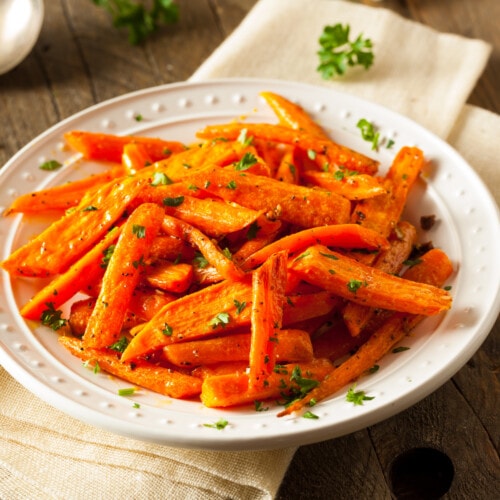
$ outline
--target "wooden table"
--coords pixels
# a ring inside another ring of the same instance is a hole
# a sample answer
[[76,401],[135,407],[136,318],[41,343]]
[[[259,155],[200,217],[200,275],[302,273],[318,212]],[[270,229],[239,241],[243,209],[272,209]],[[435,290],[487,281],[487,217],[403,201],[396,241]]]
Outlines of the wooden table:
[[[498,396],[499,392],[498,371],[500,325],[499,321],[482,347],[452,380],[417,405],[382,423],[344,437],[300,448],[295,456],[278,495],[280,499],[338,499],[391,498],[391,489],[405,483],[408,495],[399,494],[399,498],[419,498],[411,495],[416,486],[429,481],[430,474],[418,478],[427,465],[442,473],[430,487],[434,492],[453,475],[446,499],[500,499],[500,489]],[[46,17],[40,39],[31,55],[18,67],[0,78],[0,105],[2,120],[0,143],[0,164],[5,163],[17,150],[46,129],[62,119],[98,102],[135,90],[160,84],[185,80],[236,26],[254,4],[256,0],[179,0],[182,14],[178,23],[163,30],[140,47],[129,47],[124,34],[112,28],[107,14],[87,0],[52,0],[46,3]],[[362,3],[386,7],[440,30],[484,39],[494,45],[494,52],[485,72],[471,96],[469,102],[495,112],[500,113],[500,2],[496,0],[441,0],[437,2],[413,0],[362,1]]]

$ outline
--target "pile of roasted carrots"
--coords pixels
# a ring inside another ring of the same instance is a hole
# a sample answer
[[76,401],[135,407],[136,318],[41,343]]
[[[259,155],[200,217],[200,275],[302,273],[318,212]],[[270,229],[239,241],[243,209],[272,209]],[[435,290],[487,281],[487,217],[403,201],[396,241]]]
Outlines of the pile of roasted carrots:
[[[74,182],[18,197],[5,213],[60,213],[59,218],[0,264],[13,278],[52,278],[20,311],[25,319],[40,321],[58,331],[61,344],[88,365],[115,375],[134,384],[174,398],[199,398],[208,407],[225,407],[272,400],[286,405],[279,415],[297,411],[330,396],[368,371],[425,317],[450,309],[451,297],[443,287],[453,268],[444,251],[432,248],[416,256],[416,228],[401,219],[409,191],[425,165],[424,153],[415,147],[402,147],[385,175],[378,174],[378,162],[333,141],[302,108],[279,95],[267,91],[261,94],[277,115],[278,124],[232,123],[208,126],[197,134],[199,142],[190,145],[143,137],[126,137],[78,131],[65,134],[66,144],[88,160],[103,162],[103,172]],[[69,316],[63,319],[60,307],[71,303]]]

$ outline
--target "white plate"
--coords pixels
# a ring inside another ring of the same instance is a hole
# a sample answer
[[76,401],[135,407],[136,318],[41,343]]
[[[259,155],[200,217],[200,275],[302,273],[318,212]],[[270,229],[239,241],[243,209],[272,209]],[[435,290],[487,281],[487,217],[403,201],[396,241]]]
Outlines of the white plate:
[[[426,319],[403,344],[412,349],[384,357],[377,373],[360,379],[357,387],[375,398],[358,407],[346,402],[344,390],[317,405],[313,411],[321,418],[316,420],[294,417],[277,418],[278,407],[259,413],[252,409],[220,410],[204,408],[200,403],[174,400],[144,391],[130,398],[117,396],[117,389],[128,384],[103,374],[94,374],[59,346],[54,332],[25,321],[17,310],[34,292],[34,284],[28,280],[11,281],[5,271],[1,272],[0,313],[0,363],[23,385],[48,403],[81,420],[117,433],[173,446],[225,450],[275,448],[310,443],[349,433],[387,418],[417,402],[449,379],[474,354],[489,332],[498,314],[500,302],[500,246],[498,209],[479,178],[460,156],[444,142],[411,121],[376,105],[328,89],[293,83],[247,79],[175,84],[144,90],[102,103],[65,120],[38,137],[18,153],[0,172],[0,209],[7,207],[17,195],[77,178],[99,167],[75,161],[72,154],[61,147],[63,132],[73,129],[161,136],[167,139],[192,142],[195,131],[208,124],[229,121],[242,116],[251,121],[276,121],[273,114],[258,95],[261,90],[275,91],[299,103],[330,131],[337,141],[376,157],[387,167],[396,151],[403,145],[415,145],[423,149],[431,165],[412,193],[406,216],[418,226],[420,215],[437,214],[438,223],[420,238],[423,242],[430,240],[449,254],[457,270],[450,280],[454,302],[452,310],[444,316]],[[41,221],[16,216],[0,218],[0,234],[3,259],[41,227]],[[381,146],[376,154],[361,137],[355,123],[365,117],[378,127],[383,138],[396,141],[392,149]],[[54,158],[66,164],[61,170],[49,173],[38,168],[43,161]],[[221,417],[230,422],[223,431],[204,425],[217,422]]]

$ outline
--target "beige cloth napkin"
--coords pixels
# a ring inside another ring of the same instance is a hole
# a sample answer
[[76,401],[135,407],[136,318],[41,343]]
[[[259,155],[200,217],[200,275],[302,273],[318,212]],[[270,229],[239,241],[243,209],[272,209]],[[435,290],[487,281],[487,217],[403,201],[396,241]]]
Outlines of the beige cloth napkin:
[[[499,199],[500,174],[493,161],[495,143],[490,138],[500,137],[500,116],[464,104],[487,60],[490,48],[483,42],[435,32],[416,23],[406,21],[388,11],[333,0],[260,0],[241,25],[201,67],[193,76],[195,80],[235,76],[278,78],[327,85],[376,101],[409,116],[445,138],[456,122],[450,140],[494,188],[497,203]],[[128,498],[209,499],[271,499],[275,496],[295,449],[254,452],[212,452],[175,449],[118,436],[82,423],[52,408],[28,392],[0,368],[0,498],[12,499],[51,498],[71,499],[96,498]],[[375,65],[368,72],[355,70],[348,76],[336,82],[324,82],[315,71],[317,39],[324,24],[350,23],[353,35],[362,32],[374,41],[376,56]]]

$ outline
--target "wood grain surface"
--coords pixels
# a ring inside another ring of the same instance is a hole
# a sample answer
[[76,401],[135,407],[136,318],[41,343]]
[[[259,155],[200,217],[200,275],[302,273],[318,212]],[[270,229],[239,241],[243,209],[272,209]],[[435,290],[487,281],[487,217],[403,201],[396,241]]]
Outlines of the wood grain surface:
[[[438,492],[440,483],[446,482],[447,466],[453,466],[453,478],[444,499],[500,499],[499,428],[498,396],[500,392],[498,373],[500,326],[498,320],[493,331],[478,352],[450,381],[415,406],[379,424],[344,437],[299,448],[278,493],[278,499],[333,499],[438,498],[439,494],[416,496],[414,479],[420,486],[431,474],[418,475],[430,463],[434,471],[442,472],[429,492]],[[164,28],[141,46],[129,46],[125,33],[112,28],[109,16],[89,0],[51,0],[45,2],[46,16],[41,36],[34,50],[22,64],[0,78],[0,107],[2,119],[0,139],[0,165],[4,164],[16,151],[49,127],[61,120],[96,103],[134,90],[187,79],[238,24],[254,4],[256,0],[179,0],[181,15],[178,23]],[[378,7],[385,7],[439,30],[485,39],[495,48],[485,71],[468,102],[500,114],[500,0],[386,0],[357,2]],[[420,447],[428,450],[410,463],[410,473],[394,469],[399,458]],[[403,479],[404,485],[397,496],[393,492]],[[438,461],[433,461],[437,456],[427,449],[443,452]]]

